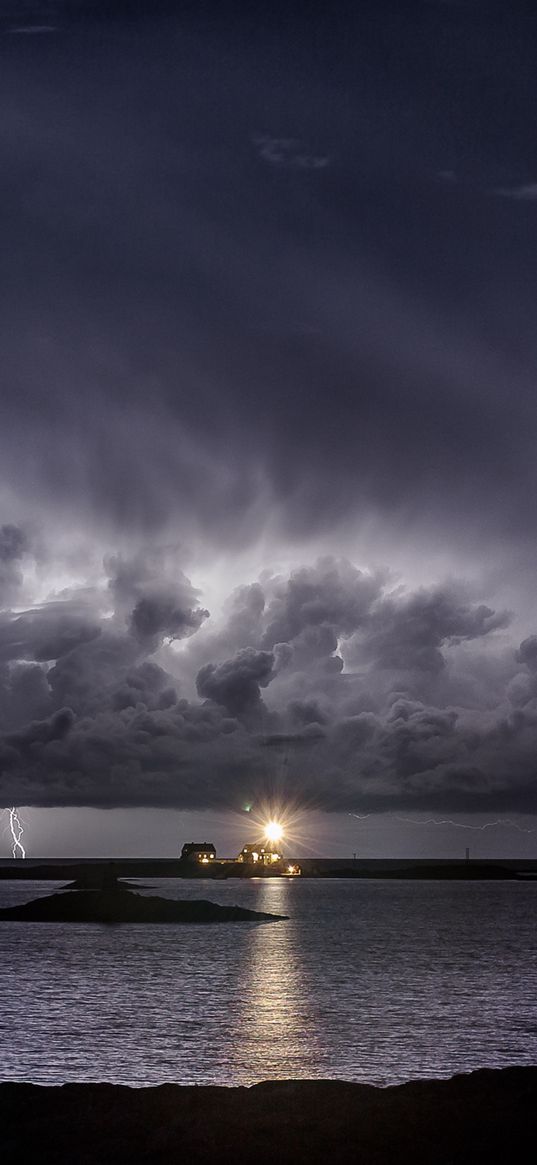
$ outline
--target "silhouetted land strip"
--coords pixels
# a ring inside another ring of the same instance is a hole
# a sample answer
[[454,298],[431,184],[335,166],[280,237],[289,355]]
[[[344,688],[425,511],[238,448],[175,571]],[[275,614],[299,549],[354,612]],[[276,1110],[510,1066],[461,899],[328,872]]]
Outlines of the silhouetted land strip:
[[[527,878],[537,876],[537,862],[523,859],[502,861],[426,860],[400,861],[376,859],[351,861],[298,858],[305,877],[372,878],[395,878],[476,880]],[[158,878],[217,879],[259,877],[262,871],[252,871],[247,864],[218,861],[208,867],[180,861],[179,859],[119,858],[112,863],[118,876],[124,878]],[[97,872],[109,864],[106,860],[80,861],[43,861],[28,859],[24,860],[7,860],[0,865],[0,879],[45,880],[65,881],[69,879],[84,881],[85,886],[96,884]]]
[[330,868],[318,876],[330,878],[371,878],[433,880],[520,880],[521,872],[503,866],[489,863],[469,862],[454,864],[422,864],[418,866],[394,868],[379,873],[353,866],[340,868]]
[[109,924],[130,923],[155,924],[255,922],[272,922],[283,920],[286,916],[258,912],[237,906],[221,906],[206,900],[176,901],[153,896],[142,896],[118,887],[110,889],[75,891],[58,893],[23,904],[0,910],[0,921],[83,923],[105,923]]
[[74,1084],[52,1087],[8,1083],[0,1085],[0,1155],[4,1165],[74,1165],[166,1165],[183,1161],[193,1165],[258,1164],[262,1161],[274,1161],[281,1165],[480,1165],[533,1162],[537,1129],[537,1068],[483,1070],[444,1081],[420,1081],[383,1089],[340,1081],[273,1081],[246,1088],[164,1086],[136,1089],[105,1084]]

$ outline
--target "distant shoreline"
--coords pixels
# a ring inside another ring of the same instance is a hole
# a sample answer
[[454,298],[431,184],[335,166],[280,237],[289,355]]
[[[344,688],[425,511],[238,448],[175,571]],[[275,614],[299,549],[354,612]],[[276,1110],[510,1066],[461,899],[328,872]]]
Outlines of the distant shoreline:
[[0,1083],[0,1155],[4,1165],[35,1165],[50,1161],[60,1165],[81,1161],[86,1165],[163,1165],[186,1160],[191,1165],[257,1164],[266,1159],[282,1165],[395,1165],[501,1165],[533,1161],[537,1103],[537,1067],[513,1067],[504,1069],[485,1069],[444,1080],[422,1080],[385,1088],[337,1080],[271,1080],[248,1087],[159,1085],[142,1089],[103,1083],[54,1086]]
[[[507,859],[502,860],[418,859],[349,859],[300,859],[302,878],[450,880],[519,880],[531,881],[537,879],[537,860]],[[119,878],[172,878],[194,880],[248,879],[263,876],[257,869],[255,875],[246,865],[222,859],[207,867],[168,858],[66,859],[4,859],[0,861],[0,880],[48,880],[61,881],[80,879],[100,866],[104,869],[112,865]],[[267,870],[266,876],[277,876]]]

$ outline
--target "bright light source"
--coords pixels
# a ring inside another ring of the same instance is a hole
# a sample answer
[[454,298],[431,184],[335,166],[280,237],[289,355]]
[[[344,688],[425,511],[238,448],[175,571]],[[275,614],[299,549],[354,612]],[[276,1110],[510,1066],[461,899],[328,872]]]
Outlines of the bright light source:
[[274,843],[279,842],[283,836],[283,827],[276,821],[270,820],[265,827],[265,835],[268,841]]

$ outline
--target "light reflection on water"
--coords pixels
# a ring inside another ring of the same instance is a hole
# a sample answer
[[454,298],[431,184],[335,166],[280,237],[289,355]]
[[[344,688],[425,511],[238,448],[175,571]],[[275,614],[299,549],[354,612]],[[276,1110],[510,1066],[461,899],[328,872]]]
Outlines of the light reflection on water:
[[[45,1083],[97,1079],[142,1085],[172,1080],[188,1083],[248,1083],[271,1077],[337,1077],[374,1083],[392,1083],[411,1078],[454,1074],[479,1067],[537,1063],[537,936],[534,922],[537,888],[534,884],[259,879],[221,882],[154,881],[148,891],[178,898],[206,898],[289,915],[289,921],[269,925],[103,926],[0,923],[0,1078]],[[51,883],[0,883],[0,905],[23,901],[56,888]]]
[[[316,1032],[310,1027],[307,1009],[308,996],[298,946],[293,940],[293,927],[292,923],[257,927],[251,933],[243,970],[237,1015],[237,1035],[230,1054],[230,1070],[244,1078],[255,1064],[261,1065],[265,1076],[271,1078],[294,1077],[300,1074],[305,1059],[313,1064],[316,1052]],[[282,880],[260,880],[256,909],[271,913],[284,914],[289,905],[289,884]]]

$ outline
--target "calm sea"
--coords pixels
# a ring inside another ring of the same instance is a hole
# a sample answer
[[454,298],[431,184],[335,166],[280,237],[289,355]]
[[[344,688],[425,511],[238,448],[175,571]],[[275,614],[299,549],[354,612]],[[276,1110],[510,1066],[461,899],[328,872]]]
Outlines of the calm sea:
[[[152,890],[170,897],[204,898],[290,915],[289,921],[270,925],[104,926],[0,923],[0,1078],[44,1083],[97,1080],[143,1085],[172,1081],[187,1083],[247,1084],[267,1078],[334,1077],[383,1085],[418,1077],[445,1076],[474,1068],[537,1063],[537,884],[265,879],[245,882],[148,882]],[[57,883],[0,882],[0,906],[52,892]]]

